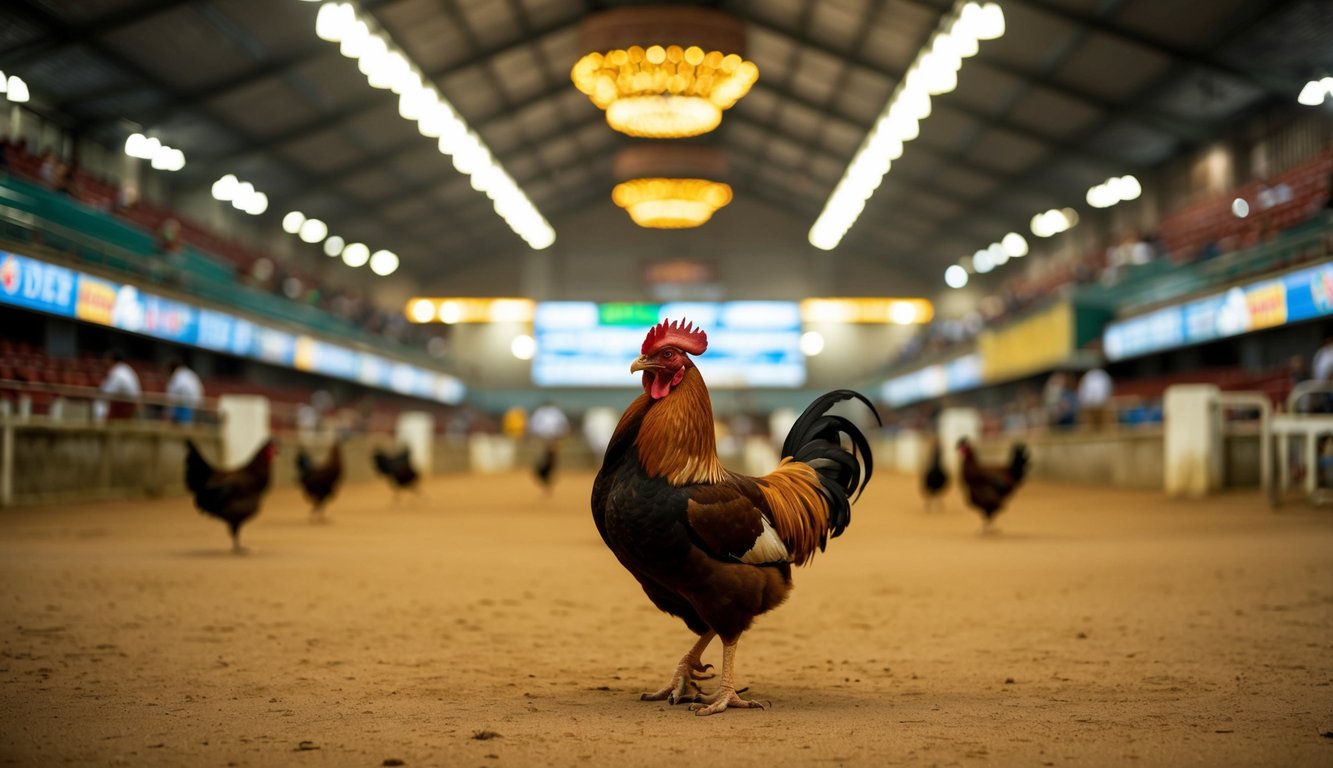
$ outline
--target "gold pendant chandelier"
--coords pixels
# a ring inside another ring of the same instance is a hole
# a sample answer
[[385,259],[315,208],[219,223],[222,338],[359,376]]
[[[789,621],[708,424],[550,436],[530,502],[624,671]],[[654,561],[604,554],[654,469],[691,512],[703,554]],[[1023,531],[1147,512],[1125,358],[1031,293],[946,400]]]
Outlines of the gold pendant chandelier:
[[614,129],[631,136],[646,138],[683,138],[707,133],[719,126],[723,112],[746,95],[758,77],[758,67],[743,58],[744,30],[741,20],[724,13],[700,7],[636,6],[612,10],[587,18],[582,28],[583,49],[590,51],[575,64],[570,75],[576,87],[606,112],[607,123]]
[[612,200],[620,207],[625,209],[635,223],[645,228],[676,229],[697,227],[707,222],[715,212],[732,201],[732,188],[720,180],[727,175],[727,164],[725,155],[713,147],[689,144],[645,144],[621,150],[613,162],[613,174],[622,181],[612,190]]

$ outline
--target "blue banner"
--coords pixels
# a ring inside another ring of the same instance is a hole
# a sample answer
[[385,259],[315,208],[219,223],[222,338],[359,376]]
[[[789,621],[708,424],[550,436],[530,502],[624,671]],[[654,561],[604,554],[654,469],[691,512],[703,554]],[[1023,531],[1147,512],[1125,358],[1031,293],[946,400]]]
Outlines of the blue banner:
[[1167,307],[1108,325],[1104,333],[1104,350],[1108,360],[1117,360],[1197,344],[1333,314],[1333,264],[1326,263],[1258,281],[1182,304]]
[[16,254],[0,251],[0,303],[90,322],[159,339],[356,382],[381,389],[451,404],[461,402],[466,391],[462,383],[455,377],[258,324],[227,313],[198,307],[139,290],[137,286],[122,284]]

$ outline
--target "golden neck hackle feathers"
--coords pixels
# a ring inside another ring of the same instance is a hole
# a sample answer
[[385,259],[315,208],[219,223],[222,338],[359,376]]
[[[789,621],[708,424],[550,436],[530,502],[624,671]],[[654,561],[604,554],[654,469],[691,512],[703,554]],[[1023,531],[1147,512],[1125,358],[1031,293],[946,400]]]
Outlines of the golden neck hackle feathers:
[[673,486],[720,482],[728,475],[717,458],[711,400],[701,375],[692,365],[676,388],[665,397],[652,403],[644,416],[636,441],[636,447],[640,461],[649,477],[663,477]]

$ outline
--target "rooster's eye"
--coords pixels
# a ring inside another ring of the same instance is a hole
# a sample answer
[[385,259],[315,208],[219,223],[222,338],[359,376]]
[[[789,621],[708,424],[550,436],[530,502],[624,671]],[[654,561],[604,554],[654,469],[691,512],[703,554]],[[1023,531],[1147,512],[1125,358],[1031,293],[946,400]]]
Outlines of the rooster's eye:
[[664,360],[669,360],[673,358],[674,354],[672,351],[668,350],[664,351],[662,356]]

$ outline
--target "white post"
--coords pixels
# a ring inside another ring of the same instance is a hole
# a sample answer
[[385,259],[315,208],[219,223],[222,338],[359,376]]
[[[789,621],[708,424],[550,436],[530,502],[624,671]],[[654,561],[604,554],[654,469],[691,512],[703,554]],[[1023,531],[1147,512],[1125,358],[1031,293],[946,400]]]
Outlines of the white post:
[[1166,492],[1173,496],[1203,497],[1220,487],[1222,448],[1220,422],[1220,415],[1216,407],[1220,391],[1217,386],[1206,384],[1184,384],[1168,387],[1164,396],[1165,460],[1164,475]]
[[[905,474],[916,475],[922,471],[928,459],[927,450],[927,442],[924,435],[921,431],[912,429],[905,429],[898,432],[893,442],[892,465],[897,472]],[[942,445],[942,449],[947,452],[947,448]]]
[[938,419],[938,432],[941,446],[942,462],[949,473],[956,476],[960,469],[960,462],[956,448],[957,441],[965,437],[975,445],[982,433],[980,412],[973,408],[948,408],[940,412]]
[[251,395],[223,395],[219,398],[218,409],[221,417],[222,463],[227,468],[234,468],[248,461],[270,436],[270,404],[268,398]]
[[407,446],[410,452],[411,460],[414,467],[423,478],[432,475],[433,459],[434,416],[430,412],[401,412],[397,419],[396,439],[399,444]]
[[0,507],[10,506],[13,502],[13,469],[14,463],[13,456],[15,440],[14,435],[15,427],[7,420],[0,428]]

